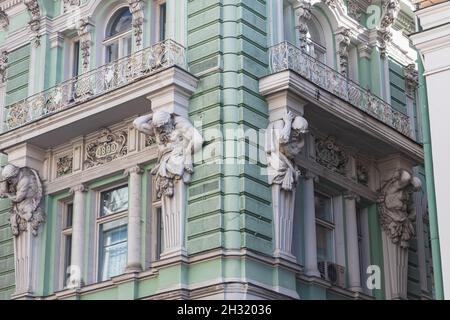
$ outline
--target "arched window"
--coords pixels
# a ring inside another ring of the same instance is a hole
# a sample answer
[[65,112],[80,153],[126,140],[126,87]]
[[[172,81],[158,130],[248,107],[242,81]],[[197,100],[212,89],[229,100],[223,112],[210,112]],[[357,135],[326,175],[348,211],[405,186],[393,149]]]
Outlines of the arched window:
[[106,63],[108,63],[131,54],[132,50],[132,15],[128,7],[126,7],[119,10],[114,14],[110,20],[107,25],[105,37],[104,44],[106,48],[106,58],[105,56]]
[[322,28],[318,21],[313,17],[308,23],[308,27],[309,31],[308,35],[308,48],[309,54],[317,59],[325,64],[327,59],[326,60],[327,55],[326,48],[324,33]]

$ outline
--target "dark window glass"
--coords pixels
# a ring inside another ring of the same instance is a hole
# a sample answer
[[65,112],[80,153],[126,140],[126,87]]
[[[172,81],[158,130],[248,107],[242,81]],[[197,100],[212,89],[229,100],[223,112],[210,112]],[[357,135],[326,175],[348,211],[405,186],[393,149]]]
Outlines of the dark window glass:
[[107,33],[106,36],[108,37],[112,37],[130,30],[132,29],[132,15],[128,8],[124,8],[117,12],[116,14],[111,20],[107,29]]
[[160,5],[160,11],[159,13],[160,17],[159,22],[160,20],[159,31],[159,41],[161,41],[165,40],[166,36],[166,5],[165,3]]
[[100,215],[101,217],[116,213],[121,211],[128,210],[128,186],[124,186],[107,191],[101,193],[101,208]]

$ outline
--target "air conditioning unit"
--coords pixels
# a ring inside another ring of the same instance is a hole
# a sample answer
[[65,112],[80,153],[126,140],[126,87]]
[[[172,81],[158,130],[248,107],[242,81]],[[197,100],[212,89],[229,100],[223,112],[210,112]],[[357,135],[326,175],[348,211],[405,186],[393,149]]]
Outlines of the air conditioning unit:
[[334,285],[344,288],[345,286],[345,268],[332,262],[325,261],[321,261],[319,262],[318,263],[318,268],[322,278],[330,282]]

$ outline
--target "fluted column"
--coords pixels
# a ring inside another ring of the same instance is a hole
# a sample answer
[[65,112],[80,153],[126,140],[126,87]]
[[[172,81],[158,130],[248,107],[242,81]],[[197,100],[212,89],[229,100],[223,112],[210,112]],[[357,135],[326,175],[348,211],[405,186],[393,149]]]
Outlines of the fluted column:
[[306,172],[303,177],[304,198],[303,200],[304,218],[305,250],[305,274],[309,276],[315,276],[320,277],[320,274],[318,270],[317,253],[316,225],[315,214],[314,182],[318,177],[309,172]]
[[355,292],[361,292],[360,262],[358,241],[357,218],[356,203],[358,196],[353,193],[348,193],[344,196],[345,200],[345,206],[346,228],[346,237],[348,257],[348,269],[349,289]]
[[84,263],[83,259],[84,251],[84,236],[85,214],[85,196],[88,189],[85,185],[81,184],[70,189],[70,193],[73,194],[73,213],[72,236],[71,268],[70,273],[71,274],[70,281],[70,287],[79,287],[82,283],[82,272]]
[[126,272],[137,272],[142,270],[141,259],[141,202],[141,176],[143,172],[142,168],[138,166],[134,166],[124,171],[126,172],[123,174],[129,177],[129,199],[128,222],[128,251]]

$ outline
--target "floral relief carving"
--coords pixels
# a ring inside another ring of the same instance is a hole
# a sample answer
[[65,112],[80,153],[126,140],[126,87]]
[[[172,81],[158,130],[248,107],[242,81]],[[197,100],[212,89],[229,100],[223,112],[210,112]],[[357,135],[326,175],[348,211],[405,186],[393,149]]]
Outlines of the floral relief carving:
[[34,43],[37,48],[40,44],[40,34],[39,34],[41,27],[41,21],[40,23],[41,17],[40,8],[37,0],[24,0],[24,3],[27,8],[27,9],[31,16],[31,20],[29,21],[29,25],[30,29],[35,36],[35,37]]
[[136,45],[139,49],[141,47],[142,43],[143,26],[144,18],[143,5],[143,1],[141,0],[128,0],[130,11],[132,14],[133,19],[132,26],[134,30],[135,39]]
[[120,131],[116,133],[111,132],[111,130],[107,129],[103,129],[99,138],[92,142],[87,144],[86,149],[86,157],[85,164],[87,168],[88,168],[107,163],[115,159],[123,156],[128,153],[128,148],[127,144],[128,140],[128,136],[126,131]]
[[80,0],[63,0],[63,11],[64,13],[68,11],[71,7],[75,7],[80,6],[81,2]]
[[351,30],[349,29],[344,29],[337,34],[337,39],[339,46],[338,52],[340,64],[340,69],[342,74],[346,77],[348,76],[348,68],[349,52],[349,48],[351,41]]
[[299,31],[300,44],[300,48],[305,51],[306,51],[308,38],[307,36],[309,31],[307,23],[311,18],[311,4],[308,2],[304,1],[300,1],[295,9],[295,13],[298,19],[298,23],[297,28]]
[[408,64],[404,69],[405,80],[406,88],[407,93],[411,96],[413,96],[417,89],[419,85],[419,76],[415,64]]
[[[36,236],[41,223],[45,222],[45,214],[42,207],[43,191],[43,186],[41,180],[37,171],[28,167],[20,168],[11,164],[7,164],[2,171],[2,180],[0,186],[0,198],[6,198],[11,201],[10,220],[10,224],[13,236],[19,237],[22,232],[31,231],[34,236]],[[31,230],[27,229],[30,224]]]
[[73,165],[73,156],[71,155],[64,155],[66,156],[59,157],[56,162],[56,175],[57,177],[61,177],[66,175],[72,173]]
[[392,33],[390,29],[395,20],[396,19],[400,9],[400,4],[399,0],[383,0],[383,11],[384,13],[381,20],[380,24],[380,28],[379,30],[381,34],[380,41],[380,46],[381,54],[384,56],[386,53],[388,43],[390,43],[392,39]]
[[0,7],[0,31],[6,30],[9,25],[9,19],[6,13]]
[[0,55],[0,83],[2,83],[6,82],[7,77],[8,61],[8,53],[7,51],[3,51]]
[[335,138],[331,136],[324,139],[317,138],[315,142],[316,156],[316,161],[323,166],[333,171],[337,172],[341,174],[345,174],[347,164],[348,160],[348,157],[343,147],[337,144]]

